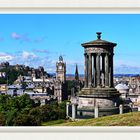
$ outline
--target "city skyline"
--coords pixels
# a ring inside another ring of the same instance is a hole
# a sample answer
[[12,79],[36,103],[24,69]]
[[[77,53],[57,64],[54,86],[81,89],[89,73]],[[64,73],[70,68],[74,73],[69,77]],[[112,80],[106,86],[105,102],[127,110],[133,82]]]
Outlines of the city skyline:
[[139,54],[139,44],[140,18],[140,14],[0,14],[1,21],[0,38],[0,62],[8,61],[12,64],[21,64],[28,65],[34,67],[43,66],[47,72],[55,72],[56,61],[58,61],[59,56],[62,55],[67,65],[67,73],[74,73],[75,71],[76,64],[78,65],[79,73],[82,74],[84,73],[84,50],[80,44],[97,39],[96,34],[98,31],[102,32],[102,39],[116,43],[114,59],[114,73],[140,73]]

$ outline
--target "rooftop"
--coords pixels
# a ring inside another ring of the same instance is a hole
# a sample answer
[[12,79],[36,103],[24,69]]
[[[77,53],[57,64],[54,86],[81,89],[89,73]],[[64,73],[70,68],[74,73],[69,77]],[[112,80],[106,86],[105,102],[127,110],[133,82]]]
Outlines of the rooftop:
[[81,44],[83,47],[94,46],[112,46],[113,47],[117,45],[118,44],[114,43],[104,40],[101,39],[101,32],[97,32],[96,35],[97,33],[97,40],[95,40]]
[[128,90],[130,88],[125,84],[121,83],[117,85],[114,87],[118,90]]

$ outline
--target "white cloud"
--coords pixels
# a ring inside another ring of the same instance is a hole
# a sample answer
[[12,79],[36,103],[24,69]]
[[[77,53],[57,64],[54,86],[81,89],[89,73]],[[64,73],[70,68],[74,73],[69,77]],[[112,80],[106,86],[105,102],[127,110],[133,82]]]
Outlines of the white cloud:
[[132,66],[124,64],[123,65],[117,66],[115,67],[114,72],[117,74],[140,74],[140,67],[136,66]]
[[38,62],[40,58],[38,56],[31,52],[25,51],[21,52],[17,52],[14,56],[13,54],[14,58],[9,62],[14,65],[15,64],[22,64],[27,66],[28,64],[28,66],[37,67],[38,65],[36,64],[40,64]]
[[34,53],[25,51],[23,51],[22,54],[22,58],[26,60],[27,59],[33,58],[37,58],[37,57]]
[[12,38],[15,39],[21,39],[23,37],[15,32],[14,31],[11,35]]
[[[46,54],[47,56],[41,56],[36,53],[31,52],[27,51],[23,51],[21,52],[17,52],[13,54],[1,52],[0,55],[0,62],[2,62],[9,61],[11,65],[20,64],[36,68],[39,66],[43,66],[47,72],[51,73],[55,73],[56,71],[56,63],[59,59],[59,56],[58,59],[56,59],[50,56],[49,57],[47,53]],[[76,63],[78,66],[79,74],[85,73],[84,72],[84,68],[83,63],[84,63],[81,59],[81,61],[76,60],[78,61],[66,60],[64,57],[64,62],[66,62],[66,68],[67,74],[69,73],[73,73],[74,75],[75,71]]]
[[40,53],[45,53],[49,54],[51,52],[45,49],[41,50],[43,49],[33,49],[33,52]]
[[[10,53],[0,52],[0,62],[4,62],[9,61],[11,65],[18,64],[22,64],[28,66],[26,65],[36,68],[39,66],[43,66],[47,72],[52,73],[56,72],[56,63],[59,59],[59,58],[57,59],[53,58],[52,60],[52,57],[48,56],[43,57],[38,55],[38,52],[37,54],[32,52],[27,51],[23,51],[21,52],[17,52],[13,54]],[[139,65],[135,64],[135,62],[129,62],[122,60],[118,60],[113,63],[115,63],[114,68],[114,73],[121,74],[138,74],[140,73],[140,69]],[[75,73],[75,69],[77,63],[78,67],[79,74],[83,74],[84,72],[84,60],[69,60],[65,58],[64,57],[64,62],[66,62],[66,68],[67,74],[70,73]],[[47,52],[46,55],[48,55]]]
[[117,59],[119,60],[115,60],[114,63],[114,73],[119,74],[139,74],[140,72],[140,66],[137,61],[127,60],[122,59],[124,60],[119,59],[121,60]]
[[51,60],[52,59],[45,56],[46,57],[42,57],[33,53],[34,52],[25,51],[21,51],[23,52],[17,52],[13,54],[3,53],[5,52],[0,52],[0,62],[2,62],[9,61],[11,65],[19,64],[28,66],[36,68],[39,66],[43,66],[46,70],[48,72],[54,72],[56,71],[55,68],[56,61],[55,63]]
[[[11,35],[12,39],[21,41],[22,42],[27,42],[31,41],[35,43],[41,43],[47,38],[45,37],[39,37],[35,39],[33,38],[29,38],[28,34],[20,34],[16,32],[12,32]],[[1,38],[0,37],[0,39],[1,39]]]
[[10,54],[2,52],[0,52],[0,60],[1,62],[6,61],[11,61],[14,57]]
[[25,35],[16,33],[17,32],[13,32],[12,34],[11,32],[11,37],[16,40],[19,40],[25,42],[29,42],[30,40],[26,34]]

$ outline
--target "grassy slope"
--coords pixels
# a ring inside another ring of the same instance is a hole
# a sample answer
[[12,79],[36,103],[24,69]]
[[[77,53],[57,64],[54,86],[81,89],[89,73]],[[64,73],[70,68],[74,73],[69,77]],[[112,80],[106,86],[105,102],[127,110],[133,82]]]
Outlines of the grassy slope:
[[97,119],[92,118],[94,119],[89,119],[74,121],[73,122],[68,120],[60,120],[48,122],[42,124],[42,125],[47,126],[140,126],[140,112],[133,112],[131,113],[127,113],[119,115],[114,115],[105,117],[95,118]]

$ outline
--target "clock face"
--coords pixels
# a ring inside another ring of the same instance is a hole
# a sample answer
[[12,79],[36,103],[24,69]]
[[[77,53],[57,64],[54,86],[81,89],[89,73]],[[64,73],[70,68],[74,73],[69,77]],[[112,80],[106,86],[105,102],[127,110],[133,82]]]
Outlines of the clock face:
[[62,66],[59,66],[58,69],[61,70],[62,68]]

